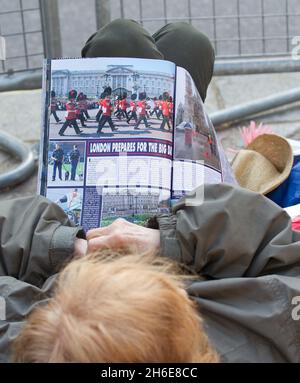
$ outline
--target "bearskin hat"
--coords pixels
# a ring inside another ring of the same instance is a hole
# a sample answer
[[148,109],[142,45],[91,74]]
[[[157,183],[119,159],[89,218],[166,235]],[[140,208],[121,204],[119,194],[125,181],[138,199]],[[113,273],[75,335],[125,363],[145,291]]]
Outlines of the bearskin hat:
[[141,100],[145,100],[147,96],[146,93],[147,92],[141,92],[139,95],[139,99]]
[[69,90],[68,98],[71,99],[75,99],[77,96],[77,91],[75,90],[71,90],[70,92]]
[[110,87],[105,87],[104,92],[106,95],[111,95],[112,93],[112,88]]
[[53,89],[51,92],[51,97],[55,97],[56,95],[55,91]]
[[84,99],[84,94],[81,92],[80,92],[77,97],[77,101],[80,101]]
[[133,93],[131,96],[131,100],[134,100],[132,101],[136,100],[137,96],[137,94]]

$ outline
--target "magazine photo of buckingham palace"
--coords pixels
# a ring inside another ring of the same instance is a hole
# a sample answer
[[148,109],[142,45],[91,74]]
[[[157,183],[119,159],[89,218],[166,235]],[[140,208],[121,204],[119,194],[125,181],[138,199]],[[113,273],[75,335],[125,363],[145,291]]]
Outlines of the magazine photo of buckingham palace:
[[79,70],[73,71],[65,69],[52,71],[52,88],[55,92],[57,97],[66,97],[68,93],[71,89],[75,89],[79,92],[83,92],[89,98],[96,98],[100,96],[106,86],[111,86],[114,95],[119,95],[126,91],[128,96],[134,93],[146,92],[149,98],[157,97],[166,91],[172,94],[174,81],[174,78],[167,73],[152,71],[135,70],[134,65],[107,65],[106,70]]

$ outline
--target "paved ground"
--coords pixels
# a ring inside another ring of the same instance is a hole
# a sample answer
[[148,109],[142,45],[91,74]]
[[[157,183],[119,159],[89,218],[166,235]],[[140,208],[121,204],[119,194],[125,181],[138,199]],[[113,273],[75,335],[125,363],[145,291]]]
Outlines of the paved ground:
[[[209,89],[208,96],[206,102],[206,108],[209,113],[240,103],[256,99],[295,87],[300,83],[300,73],[291,73],[289,74],[278,74],[242,76],[218,77],[214,78]],[[41,108],[41,90],[35,90],[35,91],[0,93],[0,129],[7,131],[17,138],[22,139],[28,146],[38,142],[40,134]],[[279,113],[268,113],[254,120],[258,122],[262,121],[271,126],[274,132],[281,134],[286,137],[300,140],[300,102],[285,108]],[[247,124],[248,120],[228,129],[224,130],[219,133],[222,142],[227,151],[228,157],[232,156],[231,148],[235,149],[242,147],[242,142],[237,127]],[[0,199],[9,198],[18,195],[26,195],[36,193],[37,176],[35,174],[25,183],[11,190],[3,191],[0,194]],[[2,154],[0,158],[0,170],[6,169],[15,166],[16,162]]]

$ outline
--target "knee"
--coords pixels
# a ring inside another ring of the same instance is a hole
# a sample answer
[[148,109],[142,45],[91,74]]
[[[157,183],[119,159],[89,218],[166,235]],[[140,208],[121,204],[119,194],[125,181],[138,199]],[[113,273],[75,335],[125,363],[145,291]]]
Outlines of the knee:
[[108,29],[112,31],[112,32],[117,31],[115,32],[120,33],[121,31],[125,31],[123,32],[126,33],[131,30],[137,31],[135,30],[140,27],[140,25],[137,21],[130,19],[120,19],[120,18],[112,21],[103,27],[103,29]]
[[183,41],[186,43],[191,43],[193,47],[198,47],[198,49],[205,50],[209,53],[214,54],[214,49],[207,35],[195,28],[194,26],[187,22],[175,22],[167,24],[164,28],[167,32],[171,34],[173,39],[175,38],[178,41]]
[[107,50],[107,46],[111,46],[119,41],[126,42],[126,36],[136,34],[140,26],[136,21],[127,19],[115,19],[101,28],[96,32],[90,36],[85,45],[82,49],[82,57],[93,57],[104,56],[100,53],[102,49]]

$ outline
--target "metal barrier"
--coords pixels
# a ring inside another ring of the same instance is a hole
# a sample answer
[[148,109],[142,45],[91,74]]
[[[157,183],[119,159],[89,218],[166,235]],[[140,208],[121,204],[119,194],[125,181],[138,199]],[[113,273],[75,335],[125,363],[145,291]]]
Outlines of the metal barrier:
[[19,140],[15,137],[9,135],[1,131],[0,132],[0,148],[21,160],[21,163],[15,168],[5,173],[0,175],[0,189],[13,186],[22,182],[28,179],[31,175],[35,169],[37,164],[33,152]]
[[19,0],[15,1],[2,1],[0,12],[0,35],[4,37],[6,41],[7,53],[6,61],[0,61],[0,74],[6,73],[10,74],[18,72],[41,68],[44,56],[51,57],[57,57],[61,56],[61,43],[58,14],[57,0]]
[[230,108],[216,112],[210,115],[210,119],[215,126],[220,126],[227,123],[230,123],[239,121],[250,116],[256,115],[265,111],[270,110],[300,101],[300,88],[297,88],[284,92],[279,93],[268,97],[243,104]]
[[15,2],[10,1],[2,2],[2,6],[0,12],[0,34],[6,39],[7,53],[6,61],[0,62],[0,73],[21,71],[41,67],[41,61],[44,54],[43,49],[42,32],[40,18],[39,16],[40,12],[38,1],[31,1],[27,2],[23,0],[19,0]]
[[300,35],[300,2],[296,0],[196,0],[182,0],[178,2],[165,0],[155,1],[155,6],[149,6],[149,2],[141,0],[122,0],[110,2],[111,7],[106,6],[101,8],[101,3],[108,3],[108,1],[96,0],[96,9],[101,9],[102,13],[98,17],[98,27],[104,25],[111,17],[134,18],[152,32],[151,27],[156,29],[170,22],[179,21],[186,21],[199,28],[208,35],[214,46],[217,58],[234,57],[276,56],[289,54],[291,49],[291,39],[296,35]]

